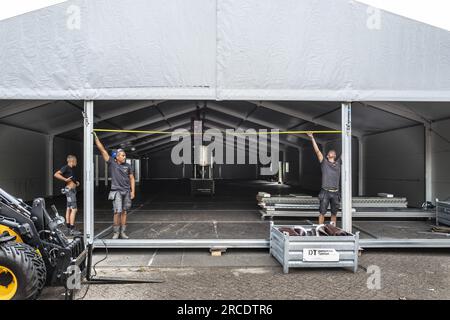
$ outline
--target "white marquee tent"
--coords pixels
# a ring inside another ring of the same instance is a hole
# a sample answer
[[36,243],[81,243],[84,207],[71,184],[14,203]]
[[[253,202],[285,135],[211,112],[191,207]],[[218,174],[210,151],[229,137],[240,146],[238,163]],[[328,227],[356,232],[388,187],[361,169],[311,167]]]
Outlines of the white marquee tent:
[[[382,185],[373,178],[371,183],[378,186],[395,185],[401,190],[418,190],[420,200],[431,200],[438,195],[450,194],[450,176],[445,169],[450,158],[448,121],[450,117],[450,32],[383,11],[379,11],[352,0],[72,0],[0,22],[0,139],[6,145],[10,128],[20,128],[50,138],[47,152],[48,194],[52,193],[53,137],[80,140],[84,132],[85,212],[92,212],[92,131],[94,123],[121,129],[175,128],[187,125],[195,108],[192,101],[210,101],[206,118],[211,127],[239,127],[246,123],[267,127],[342,129],[344,210],[351,224],[352,155],[351,136],[358,139],[358,189],[362,193],[365,180],[363,173],[378,172],[375,168],[364,169],[363,162],[384,163],[386,157],[363,152],[366,140],[382,149],[384,145],[368,136],[400,129],[396,145],[404,145],[408,138],[414,136],[418,152],[411,153],[413,166],[402,166],[401,153],[398,159],[389,159],[401,170],[408,169],[400,178]],[[155,140],[147,141],[145,136],[123,136],[119,139],[134,142],[141,146],[140,157],[156,149]],[[0,182],[15,187],[17,171],[0,173]],[[285,146],[300,145],[304,139],[290,135],[282,142]],[[86,122],[80,116],[80,109],[85,111]],[[89,216],[87,230],[94,226]],[[158,147],[171,141],[158,141]],[[0,159],[7,161],[7,155],[1,155]]]
[[352,0],[241,0],[173,0],[167,1],[127,0],[74,0],[0,22],[0,48],[2,71],[0,75],[0,99],[185,99],[244,100],[385,101],[450,101],[450,36],[449,32],[386,12],[374,12],[365,5]]

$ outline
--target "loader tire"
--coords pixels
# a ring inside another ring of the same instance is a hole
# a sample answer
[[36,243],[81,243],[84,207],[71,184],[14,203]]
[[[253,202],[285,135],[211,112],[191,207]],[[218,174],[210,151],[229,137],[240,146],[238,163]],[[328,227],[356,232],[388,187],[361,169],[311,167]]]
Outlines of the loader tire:
[[37,253],[35,249],[28,245],[23,243],[9,242],[0,245],[0,300],[33,300],[39,297],[45,284],[46,278],[46,269],[45,264],[41,256]]

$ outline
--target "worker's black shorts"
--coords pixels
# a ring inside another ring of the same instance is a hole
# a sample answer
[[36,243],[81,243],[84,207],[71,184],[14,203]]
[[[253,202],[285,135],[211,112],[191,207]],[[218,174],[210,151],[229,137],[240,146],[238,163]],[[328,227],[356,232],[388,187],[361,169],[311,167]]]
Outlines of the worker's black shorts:
[[66,188],[65,187],[65,191],[67,206],[68,209],[77,209],[77,194],[76,189]]
[[333,215],[337,215],[339,209],[340,203],[340,192],[332,192],[322,189],[321,190],[319,194],[319,200],[320,204],[319,211],[321,215],[326,215],[327,211],[330,204],[331,210],[331,214]]

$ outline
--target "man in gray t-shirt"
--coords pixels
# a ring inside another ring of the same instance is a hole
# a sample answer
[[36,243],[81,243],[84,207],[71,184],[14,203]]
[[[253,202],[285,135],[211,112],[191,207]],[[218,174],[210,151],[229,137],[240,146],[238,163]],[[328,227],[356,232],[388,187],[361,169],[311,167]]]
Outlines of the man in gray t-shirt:
[[127,211],[131,208],[131,202],[135,197],[135,180],[131,165],[126,162],[126,154],[124,150],[120,149],[115,153],[113,157],[110,156],[94,131],[95,142],[102,156],[108,165],[111,178],[111,190],[108,197],[113,203],[114,219],[113,232],[113,239],[117,239],[119,238],[126,239],[130,238],[126,234]]
[[319,213],[320,213],[319,220],[319,224],[323,224],[325,221],[325,215],[327,212],[329,204],[331,206],[331,224],[336,225],[338,211],[340,204],[340,189],[341,163],[342,165],[341,159],[337,159],[336,150],[329,150],[325,159],[317,144],[312,133],[307,134],[312,140],[313,146],[316,154],[321,164],[322,178],[322,183],[321,190],[319,194],[319,200],[320,204]]

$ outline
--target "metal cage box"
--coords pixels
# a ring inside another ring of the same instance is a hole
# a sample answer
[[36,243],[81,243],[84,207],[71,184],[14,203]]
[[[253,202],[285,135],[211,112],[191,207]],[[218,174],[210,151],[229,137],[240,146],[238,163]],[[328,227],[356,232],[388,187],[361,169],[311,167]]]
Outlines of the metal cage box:
[[437,201],[436,210],[436,221],[437,225],[443,225],[450,226],[450,202],[448,201]]
[[[283,227],[294,228],[299,226],[288,225],[290,226],[272,224],[270,232],[270,253],[283,267],[283,272],[288,273],[290,268],[350,268],[356,273],[358,266],[359,240],[359,232],[346,236],[291,236],[286,233],[282,233],[278,228]],[[334,252],[334,260],[320,259],[321,253],[329,253]],[[306,226],[303,225],[299,227],[307,229],[311,229],[312,225]],[[310,258],[316,255],[318,259],[307,259],[305,252]],[[309,256],[312,251],[313,255]]]

